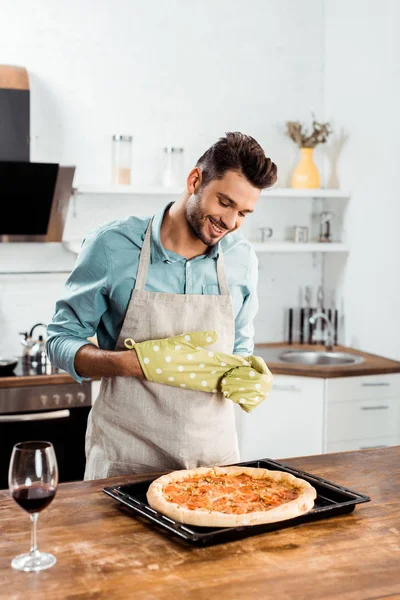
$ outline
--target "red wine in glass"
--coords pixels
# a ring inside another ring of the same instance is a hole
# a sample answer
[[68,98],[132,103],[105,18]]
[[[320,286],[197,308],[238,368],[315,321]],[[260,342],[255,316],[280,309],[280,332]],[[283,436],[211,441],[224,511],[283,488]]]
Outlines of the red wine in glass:
[[58,482],[58,469],[56,457],[53,445],[46,441],[28,441],[16,444],[13,449],[10,462],[9,473],[9,486],[12,497],[19,506],[29,514],[32,522],[32,540],[30,552],[15,557],[11,563],[13,568],[22,571],[39,571],[52,567],[56,562],[56,558],[51,554],[39,552],[37,548],[37,539],[36,528],[39,512],[43,511],[52,501],[56,493]]
[[50,504],[54,497],[56,492],[55,488],[49,488],[33,485],[26,487],[21,487],[16,489],[12,492],[12,496],[16,503],[27,512],[31,514],[38,513],[45,509]]

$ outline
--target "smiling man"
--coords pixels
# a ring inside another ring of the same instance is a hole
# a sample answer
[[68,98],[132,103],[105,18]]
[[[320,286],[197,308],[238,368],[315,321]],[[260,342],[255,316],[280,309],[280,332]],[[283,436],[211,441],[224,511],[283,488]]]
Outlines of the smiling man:
[[[95,377],[102,377],[101,389],[89,417],[86,439],[86,480],[118,475],[233,463],[239,459],[232,399],[248,411],[266,397],[271,378],[268,370],[258,357],[253,357],[254,343],[253,321],[258,309],[257,290],[257,257],[250,243],[237,231],[248,214],[253,212],[262,190],[274,184],[277,177],[277,167],[252,137],[232,131],[221,138],[202,155],[188,175],[185,190],[179,199],[169,204],[157,215],[146,218],[130,217],[124,220],[110,222],[96,229],[85,239],[74,269],[66,282],[63,296],[57,303],[52,322],[48,327],[47,351],[52,363],[70,373],[78,382]],[[231,392],[225,374],[232,374],[236,368],[243,378],[231,377],[230,386],[240,379],[238,390]],[[96,334],[99,347],[87,341]]]

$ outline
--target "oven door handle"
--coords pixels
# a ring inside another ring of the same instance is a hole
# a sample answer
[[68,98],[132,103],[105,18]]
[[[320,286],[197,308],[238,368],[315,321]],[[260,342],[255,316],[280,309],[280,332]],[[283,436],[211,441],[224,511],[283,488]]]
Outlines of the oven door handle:
[[70,414],[70,410],[56,410],[58,411],[45,412],[28,414],[30,413],[21,414],[0,415],[0,423],[22,422],[43,421],[55,419],[60,419],[69,418]]

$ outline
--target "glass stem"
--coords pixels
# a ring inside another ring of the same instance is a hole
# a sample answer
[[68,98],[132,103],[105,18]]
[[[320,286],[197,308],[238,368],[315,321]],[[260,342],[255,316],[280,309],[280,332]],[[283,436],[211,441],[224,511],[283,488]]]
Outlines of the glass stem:
[[32,522],[31,537],[31,543],[30,554],[35,557],[38,552],[37,547],[37,527],[38,513],[34,513],[30,515],[30,517]]

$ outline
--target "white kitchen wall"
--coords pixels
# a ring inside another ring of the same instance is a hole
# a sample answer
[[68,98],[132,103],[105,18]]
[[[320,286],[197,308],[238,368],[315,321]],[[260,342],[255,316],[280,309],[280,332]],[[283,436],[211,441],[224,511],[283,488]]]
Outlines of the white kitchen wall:
[[[250,3],[239,0],[204,0],[201,4],[185,0],[174,0],[145,3],[134,0],[98,0],[59,2],[48,0],[3,0],[1,8],[2,22],[7,24],[0,38],[1,63],[25,66],[29,72],[31,88],[31,160],[77,165],[74,185],[110,183],[111,137],[112,133],[130,133],[134,136],[133,181],[139,184],[156,184],[160,181],[162,149],[166,143],[185,147],[186,163],[189,170],[201,153],[227,130],[240,130],[254,136],[279,166],[279,186],[286,186],[298,157],[296,147],[284,134],[284,122],[289,119],[310,120],[312,111],[322,118],[324,107],[324,3],[319,0],[254,0]],[[64,273],[28,274],[3,274],[9,271],[4,251],[0,247],[0,353],[19,349],[18,334],[38,321],[49,321],[68,269]],[[318,285],[321,274],[320,261],[309,255],[268,255],[260,255],[260,310],[256,324],[256,341],[279,341],[285,333],[285,308],[298,302],[299,285]],[[122,196],[109,198],[80,196],[70,210],[66,231],[68,238],[79,238],[100,222],[152,208],[146,201],[138,205]],[[293,218],[300,205],[293,207],[287,200],[267,200],[262,207],[262,222],[274,227],[278,236],[283,226],[283,217]],[[29,270],[40,271],[41,249],[32,243],[29,248]],[[47,269],[60,270],[59,254],[48,258]],[[322,153],[318,151],[315,157],[323,173]],[[307,203],[304,218],[308,220],[311,205]],[[25,261],[21,259],[14,272],[23,269]]]
[[399,233],[400,213],[398,168],[400,160],[400,125],[398,115],[400,100],[400,42],[398,34],[400,19],[400,3],[396,0],[382,0],[378,3],[361,0],[327,0],[325,19],[325,106],[326,116],[332,119],[336,127],[335,144],[342,148],[338,162],[339,186],[352,190],[352,197],[348,207],[346,223],[350,251],[342,289],[347,319],[346,340],[349,345],[400,360],[400,314],[399,310],[400,284],[400,238]]
[[319,115],[323,107],[323,4],[318,0],[254,0],[250,3],[239,0],[170,0],[145,3],[138,0],[71,0],[67,2],[48,0],[2,0],[1,19],[5,23],[0,40],[1,63],[24,65],[30,74],[32,114],[32,160],[61,162],[77,165],[76,183],[110,183],[111,135],[115,133],[131,133],[134,137],[134,177],[137,182],[149,184],[157,182],[162,148],[166,143],[184,146],[189,165],[220,135],[229,130],[241,130],[255,136],[281,167],[281,179],[285,178],[297,158],[293,144],[282,134],[284,121],[290,118],[308,118],[313,110]]

